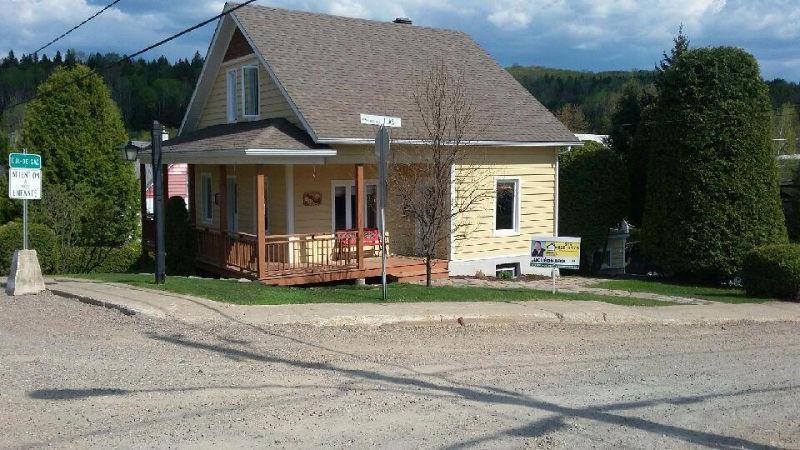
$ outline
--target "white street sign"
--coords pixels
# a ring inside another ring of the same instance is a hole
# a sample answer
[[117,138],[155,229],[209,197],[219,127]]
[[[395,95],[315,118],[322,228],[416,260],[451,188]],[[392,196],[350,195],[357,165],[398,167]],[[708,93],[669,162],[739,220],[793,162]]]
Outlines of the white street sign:
[[33,169],[25,169],[11,168],[9,171],[8,185],[9,189],[9,198],[16,199],[37,200],[41,199],[41,170]]
[[360,118],[361,124],[383,126],[389,127],[393,127],[397,128],[401,127],[401,118],[395,117],[381,116],[364,114],[360,114]]

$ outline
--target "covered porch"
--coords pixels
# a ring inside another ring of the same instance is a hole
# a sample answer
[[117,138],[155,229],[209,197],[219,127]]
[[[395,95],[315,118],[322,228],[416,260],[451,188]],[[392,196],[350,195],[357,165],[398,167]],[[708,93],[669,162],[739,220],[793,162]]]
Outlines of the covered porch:
[[[253,129],[257,135],[274,134],[277,126],[283,141],[290,132],[295,141],[302,138],[301,148],[282,148],[278,150],[264,150],[262,143],[248,143],[241,149],[220,150],[206,138],[200,141],[180,138],[165,142],[164,163],[186,162],[188,166],[188,209],[196,240],[196,262],[198,269],[229,277],[254,279],[271,285],[301,285],[379,277],[381,272],[380,250],[385,245],[387,252],[387,273],[391,280],[410,281],[424,280],[426,271],[424,259],[412,256],[414,244],[397,232],[396,242],[387,236],[395,236],[393,227],[389,226],[386,239],[381,239],[377,229],[377,176],[375,166],[357,154],[342,159],[334,149],[309,142],[292,132],[297,129],[285,123],[268,123]],[[144,246],[152,245],[154,230],[152,219],[142,202]],[[447,260],[434,262],[433,273],[436,278],[447,277]],[[232,137],[241,139],[243,131],[238,131]],[[236,130],[239,123],[224,126]],[[205,149],[205,145],[214,145],[217,150]],[[283,142],[281,147],[291,147],[291,143]]]

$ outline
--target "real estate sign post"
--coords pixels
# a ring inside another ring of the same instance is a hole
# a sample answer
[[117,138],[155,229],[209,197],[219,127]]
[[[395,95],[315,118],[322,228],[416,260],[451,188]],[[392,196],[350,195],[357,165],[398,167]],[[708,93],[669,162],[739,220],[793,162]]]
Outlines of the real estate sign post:
[[580,250],[581,238],[577,237],[533,236],[531,242],[531,267],[550,267],[553,283],[552,293],[556,293],[556,281],[555,268],[576,269],[580,269]]

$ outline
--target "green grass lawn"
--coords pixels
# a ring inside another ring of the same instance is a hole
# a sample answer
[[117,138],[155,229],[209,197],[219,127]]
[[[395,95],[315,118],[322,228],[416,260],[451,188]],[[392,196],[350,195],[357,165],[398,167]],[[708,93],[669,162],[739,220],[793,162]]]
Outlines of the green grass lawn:
[[617,290],[623,290],[631,292],[645,292],[665,295],[696,298],[717,302],[732,303],[761,303],[775,300],[774,299],[764,298],[750,297],[741,289],[731,288],[711,287],[670,283],[656,280],[640,280],[627,279],[623,280],[612,280],[601,282],[591,286],[601,288]]
[[[350,285],[315,287],[277,287],[265,286],[255,282],[243,283],[233,280],[202,279],[179,277],[168,277],[165,285],[154,285],[152,275],[138,274],[84,274],[71,276],[102,281],[123,283],[139,287],[164,290],[176,293],[193,295],[223,302],[246,305],[266,305],[320,303],[376,303],[382,301],[380,287],[361,287]],[[391,302],[508,301],[563,300],[596,301],[629,306],[666,306],[674,303],[637,298],[615,297],[592,294],[552,293],[548,291],[525,289],[502,289],[471,287],[452,287],[438,286],[430,288],[421,285],[399,283],[388,285],[388,297]]]

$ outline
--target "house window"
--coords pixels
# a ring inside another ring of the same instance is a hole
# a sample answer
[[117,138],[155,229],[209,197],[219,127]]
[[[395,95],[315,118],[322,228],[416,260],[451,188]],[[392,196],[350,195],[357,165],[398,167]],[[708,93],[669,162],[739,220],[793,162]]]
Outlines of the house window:
[[226,83],[227,99],[227,119],[229,123],[235,122],[237,113],[236,94],[236,70],[229,70],[227,73]]
[[510,235],[519,233],[519,179],[498,179],[495,185],[496,200],[495,213],[495,233],[499,235]]
[[235,175],[227,178],[227,218],[228,230],[232,233],[238,233],[238,184]]
[[201,206],[202,220],[203,222],[208,224],[212,222],[213,216],[213,203],[212,180],[211,174],[206,173],[201,173],[201,193],[200,197],[202,202]]
[[249,118],[254,118],[259,116],[259,91],[258,66],[244,66],[242,69],[242,92],[243,116]]
[[[355,183],[348,181],[336,181],[333,186],[332,201],[333,206],[332,219],[333,231],[339,230],[354,229],[357,221],[356,214],[356,206]],[[377,183],[374,181],[365,182],[365,228],[377,228],[377,217],[378,213],[377,202]]]

